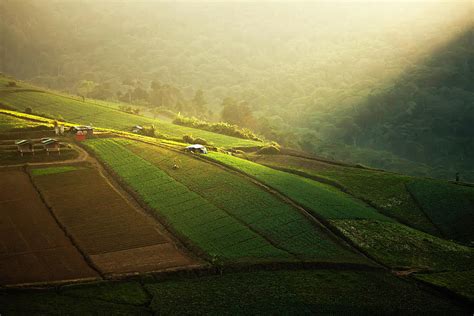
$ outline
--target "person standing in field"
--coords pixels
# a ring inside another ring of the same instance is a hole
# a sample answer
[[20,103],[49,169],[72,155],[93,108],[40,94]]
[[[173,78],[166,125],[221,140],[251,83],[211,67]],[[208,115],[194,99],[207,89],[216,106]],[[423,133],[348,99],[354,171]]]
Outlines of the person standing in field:
[[55,135],[59,135],[59,126],[57,121],[56,120],[53,122]]

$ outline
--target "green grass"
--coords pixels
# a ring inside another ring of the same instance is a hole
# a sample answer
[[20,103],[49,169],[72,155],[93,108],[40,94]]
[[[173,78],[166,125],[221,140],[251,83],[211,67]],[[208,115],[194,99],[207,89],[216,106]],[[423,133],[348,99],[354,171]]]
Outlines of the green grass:
[[17,130],[28,128],[34,128],[40,126],[45,126],[42,124],[26,120],[16,117],[9,115],[3,114],[2,115],[0,111],[0,132],[16,131]]
[[0,293],[0,313],[3,315],[76,315],[80,316],[85,315],[151,315],[150,311],[144,307],[114,303],[92,298],[73,297],[60,294],[54,291],[46,291],[6,293]]
[[388,273],[380,272],[317,270],[309,271],[266,271],[246,273],[237,273],[157,282],[148,280],[144,286],[151,295],[146,297],[142,286],[135,282],[112,282],[100,285],[94,284],[60,288],[54,291],[16,291],[0,293],[0,314],[5,315],[146,315],[153,313],[167,315],[213,315],[244,314],[249,315],[338,314],[364,315],[371,314],[469,314],[469,309],[432,293],[424,291],[412,282],[399,279]]
[[[364,262],[363,258],[341,247],[328,237],[327,233],[310,221],[296,209],[238,174],[228,171],[213,164],[193,158],[194,155],[184,154],[155,146],[135,142],[115,140],[139,156],[150,162],[195,193],[240,221],[257,233],[271,240],[274,244],[304,260],[312,260],[334,262]],[[179,169],[172,169],[175,164],[179,165]]]
[[280,155],[260,155],[251,158],[258,162],[272,167],[281,168],[312,178],[317,178],[326,179],[342,188],[351,195],[369,202],[386,215],[397,219],[410,226],[434,235],[439,235],[439,231],[430,221],[420,208],[418,207],[407,189],[406,184],[415,178],[407,176],[385,172],[330,164],[320,161],[292,156]]
[[207,156],[213,160],[238,170],[251,176],[277,190],[302,205],[313,213],[326,219],[371,219],[383,221],[391,221],[393,220],[379,213],[374,209],[360,202],[332,187],[309,179],[292,174],[280,171],[243,159],[222,153],[210,152]]
[[86,141],[86,145],[96,152],[99,157],[129,186],[153,209],[171,225],[175,231],[186,238],[210,256],[215,256],[223,261],[234,260],[248,260],[269,259],[290,260],[294,257],[286,252],[276,248],[263,238],[219,208],[171,177],[163,171],[125,148],[118,141],[111,139],[94,139]]
[[158,133],[174,138],[182,138],[183,135],[187,134],[206,139],[208,141],[219,147],[238,147],[259,146],[263,143],[228,136],[192,128],[180,126],[147,117],[130,114],[118,110],[110,106],[104,106],[103,103],[97,103],[86,100],[87,102],[67,96],[63,96],[47,92],[43,92],[21,91],[23,92],[0,92],[0,102],[18,111],[22,112],[28,107],[32,108],[34,113],[48,116],[78,124],[92,124],[96,127],[100,127],[128,131],[135,125],[142,125],[149,126],[154,124]]
[[374,257],[377,261],[382,262],[392,268],[412,268],[424,270],[434,270],[438,271],[449,270],[462,270],[474,268],[474,251],[472,248],[460,245],[456,243],[444,240],[397,223],[361,220],[337,220],[332,222],[339,230],[367,253]]
[[424,211],[434,223],[443,233],[447,238],[456,240],[467,243],[474,243],[474,188],[459,185],[451,184],[435,180],[414,180],[408,184],[408,188],[420,205]]
[[414,277],[421,280],[432,284],[438,287],[446,289],[466,298],[466,299],[474,303],[474,270],[467,271],[453,272],[448,272],[428,274],[415,274]]
[[149,304],[149,299],[147,294],[139,282],[102,282],[97,284],[87,285],[79,285],[65,286],[61,291],[61,295],[86,299],[97,299],[113,303],[135,305],[139,306]]
[[320,270],[316,271],[288,271],[258,272],[250,274],[242,273],[152,284],[147,286],[153,297],[151,308],[159,314],[210,314],[214,315],[251,314],[282,315],[305,314],[329,314],[333,315],[344,314],[384,314],[449,313],[461,313],[460,309],[446,300],[422,291],[413,284],[396,278],[387,273],[361,272]]
[[463,269],[467,265],[472,265],[473,259],[473,252],[472,248],[462,246],[452,242],[437,238],[401,224],[397,223],[372,209],[357,202],[338,190],[307,178],[280,171],[229,155],[211,152],[207,156],[214,160],[241,171],[254,177],[260,181],[279,191],[302,205],[307,209],[329,221],[331,226],[335,227],[360,248],[378,261],[393,268],[411,268],[437,270],[454,270]]
[[54,174],[67,172],[76,170],[78,169],[77,167],[69,166],[61,166],[57,167],[52,167],[40,168],[32,169],[30,173],[34,176],[38,176]]

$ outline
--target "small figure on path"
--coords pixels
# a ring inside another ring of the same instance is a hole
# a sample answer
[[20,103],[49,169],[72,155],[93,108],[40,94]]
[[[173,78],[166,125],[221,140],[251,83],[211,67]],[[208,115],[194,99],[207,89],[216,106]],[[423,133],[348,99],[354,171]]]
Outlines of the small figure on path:
[[459,182],[460,178],[459,172],[457,172],[455,177],[455,181],[458,182]]

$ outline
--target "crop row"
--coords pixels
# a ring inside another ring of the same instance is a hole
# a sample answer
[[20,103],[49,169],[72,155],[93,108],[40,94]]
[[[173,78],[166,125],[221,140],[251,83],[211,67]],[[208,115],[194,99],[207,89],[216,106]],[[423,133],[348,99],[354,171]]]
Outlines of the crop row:
[[215,152],[210,152],[208,157],[218,162],[229,166],[251,176],[283,193],[299,203],[309,210],[318,215],[327,219],[370,219],[384,221],[392,221],[391,219],[379,213],[374,209],[367,206],[345,194],[327,185],[305,178],[292,174],[272,169],[247,160],[241,159],[233,156]]
[[326,233],[293,207],[239,175],[225,170],[213,164],[196,159],[188,155],[141,143],[117,140],[136,154],[157,166],[171,177],[202,197],[247,225],[260,234],[272,240],[273,243],[286,250],[303,258],[332,261],[354,260],[354,255],[341,247],[328,237]]
[[424,213],[417,205],[406,188],[406,184],[413,180],[413,177],[374,170],[331,164],[317,160],[285,155],[261,155],[255,158],[257,162],[271,167],[282,168],[296,174],[300,174],[306,177],[328,182],[339,187],[344,187],[349,194],[367,201],[374,205],[384,214],[390,217],[395,218],[410,226],[438,236],[439,232]]
[[269,242],[235,219],[228,214],[172,178],[163,171],[124,148],[122,144],[115,140],[109,139],[93,139],[86,142],[89,147],[95,151],[102,160],[122,178],[144,201],[170,224],[177,232],[191,241],[209,255],[214,255],[224,260],[243,259],[267,259],[272,258],[289,259],[293,258],[290,254],[272,246]]

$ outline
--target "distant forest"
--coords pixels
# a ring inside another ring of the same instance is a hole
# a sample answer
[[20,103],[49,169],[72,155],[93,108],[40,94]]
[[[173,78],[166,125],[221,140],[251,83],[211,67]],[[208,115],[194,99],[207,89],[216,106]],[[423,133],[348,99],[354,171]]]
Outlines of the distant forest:
[[329,158],[418,175],[452,178],[459,171],[463,180],[474,181],[474,45],[472,11],[469,1],[455,5],[422,3],[374,3],[370,6],[344,2],[302,3],[281,3],[128,2],[0,0],[0,71],[47,88],[56,89],[90,98],[120,101],[156,109],[164,109],[214,122],[223,121],[242,126],[282,145]]

